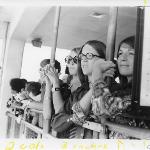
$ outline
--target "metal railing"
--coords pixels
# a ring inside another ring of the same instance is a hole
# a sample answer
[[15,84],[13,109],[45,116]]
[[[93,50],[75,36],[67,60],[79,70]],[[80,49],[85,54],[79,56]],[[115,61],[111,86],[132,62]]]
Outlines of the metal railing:
[[[127,125],[123,125],[115,123],[110,122],[105,120],[105,122],[104,122],[102,126],[102,124],[88,121],[87,120],[85,124],[83,124],[83,127],[94,131],[93,137],[94,139],[97,135],[97,137],[100,138],[99,136],[101,133],[101,138],[105,138],[107,136],[104,132],[105,128],[107,128],[107,130],[118,132],[126,135],[127,136],[138,139],[150,139],[150,129],[136,127],[132,127]],[[103,134],[105,135],[102,135]]]
[[[35,132],[33,133],[37,134],[37,137],[35,138],[55,138],[55,137],[51,135],[53,134],[48,133],[44,133],[43,129],[41,129],[41,128],[34,125],[30,123],[25,120],[24,121],[24,117],[22,118],[21,119],[10,112],[6,112],[6,115],[9,117],[7,118],[12,120],[7,124],[9,124],[7,128],[7,137],[10,138],[27,138],[27,130],[30,129],[28,130]],[[16,124],[19,125],[17,129],[16,127]],[[20,119],[19,122],[18,124],[18,119]],[[18,133],[15,132],[19,131],[18,132]]]
[[[84,128],[89,129],[93,131],[93,139],[104,139],[108,138],[108,137],[105,132],[106,130],[115,131],[126,135],[133,138],[140,139],[150,139],[150,129],[146,129],[137,127],[133,127],[126,125],[122,125],[104,120],[103,124],[97,123],[95,122],[87,121],[81,126]],[[26,138],[27,136],[27,130],[30,130],[36,133],[38,135],[34,138],[57,138],[57,132],[56,132],[52,130],[51,133],[45,133],[44,130],[26,121],[26,116],[25,118],[26,112],[24,114],[22,117],[22,118],[16,116],[10,112],[5,113],[8,117],[8,122],[7,133],[7,137],[20,138]],[[39,110],[33,109],[31,109],[29,110],[40,114],[44,112]],[[17,106],[16,106],[16,108],[21,108]],[[15,110],[15,107],[14,108]],[[44,125],[44,122],[43,123]],[[50,127],[50,124],[49,125]]]

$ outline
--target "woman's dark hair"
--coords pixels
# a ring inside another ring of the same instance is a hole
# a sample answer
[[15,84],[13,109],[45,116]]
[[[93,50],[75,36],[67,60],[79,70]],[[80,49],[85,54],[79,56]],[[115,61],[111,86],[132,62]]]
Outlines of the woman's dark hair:
[[71,84],[70,83],[73,77],[74,76],[70,75],[68,66],[66,66],[65,71],[65,75],[66,73],[68,75],[67,80],[67,84]]
[[125,43],[129,45],[130,47],[134,49],[135,45],[135,36],[132,36],[128,37],[121,41],[118,47],[117,57],[118,59],[118,53],[122,44]]
[[[106,46],[103,42],[96,40],[91,40],[89,41],[88,41],[82,46],[79,54],[82,53],[82,50],[85,45],[89,45],[94,48],[97,53],[98,53],[101,58],[105,59],[106,50]],[[79,65],[78,70],[79,76],[81,83],[83,83],[87,85],[89,85],[88,81],[88,77],[87,76],[83,74],[81,66],[81,60],[78,60],[79,62],[78,61]]]
[[[40,67],[44,68],[47,64],[50,64],[50,59],[45,59],[41,61],[40,66]],[[55,69],[58,69],[58,73],[60,73],[61,69],[60,61],[59,63],[56,59],[55,62],[55,67],[54,65]]]
[[[65,73],[69,75],[67,79],[67,82],[69,85],[73,77],[71,74],[70,76],[69,69],[66,65],[66,68]],[[75,47],[77,48],[73,48],[71,51],[71,52],[75,52],[77,55],[78,56],[80,52],[81,48],[82,47]],[[84,81],[83,82],[84,78],[83,80],[84,77],[81,77],[80,81],[81,83],[81,85]],[[78,75],[80,76],[79,73],[78,71]]]
[[87,41],[82,47],[80,53],[81,53],[83,48],[85,45],[89,45],[94,48],[97,53],[98,53],[101,58],[105,59],[106,50],[106,46],[103,42],[96,40],[89,40],[91,41]]
[[[118,55],[120,48],[123,43],[127,44],[132,48],[134,49],[135,47],[135,36],[132,36],[128,37],[121,41],[118,47],[117,58],[118,60],[118,56],[120,55]],[[119,75],[120,83],[123,87],[127,85],[128,83],[127,77],[120,75],[120,72]],[[118,67],[117,68],[118,70]]]
[[29,82],[27,85],[26,89],[28,92],[32,92],[33,95],[36,96],[40,94],[41,92],[41,84],[38,82]]
[[69,69],[66,65],[65,71],[66,72],[64,73],[69,75]]
[[17,93],[21,92],[21,89],[25,89],[26,83],[27,85],[27,80],[25,79],[16,78],[12,78],[10,81],[10,85],[12,90],[16,91]]

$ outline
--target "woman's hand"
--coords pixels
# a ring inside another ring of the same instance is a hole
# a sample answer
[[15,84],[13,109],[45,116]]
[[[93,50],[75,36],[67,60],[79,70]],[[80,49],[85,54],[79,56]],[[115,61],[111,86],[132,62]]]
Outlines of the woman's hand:
[[46,74],[42,79],[42,81],[46,83],[46,87],[50,88],[52,85],[52,84],[48,76]]
[[112,76],[114,75],[114,71],[115,65],[112,61],[106,61],[102,59],[98,59],[97,62],[96,60],[93,66],[92,77],[92,82],[94,82],[96,80],[101,78],[103,81],[105,76],[106,78],[106,74],[108,76]]
[[58,74],[55,69],[56,68],[52,67],[49,63],[48,65],[46,65],[44,69],[45,69],[45,73],[47,77],[48,77],[50,81],[53,86],[53,87],[58,84],[59,84],[59,81]]
[[40,79],[41,83],[45,82],[45,78],[46,76],[44,68],[40,68],[39,71],[40,75]]
[[109,77],[113,78],[115,74],[115,68],[110,68],[110,69],[105,71],[103,74],[103,79],[107,78],[105,77]]

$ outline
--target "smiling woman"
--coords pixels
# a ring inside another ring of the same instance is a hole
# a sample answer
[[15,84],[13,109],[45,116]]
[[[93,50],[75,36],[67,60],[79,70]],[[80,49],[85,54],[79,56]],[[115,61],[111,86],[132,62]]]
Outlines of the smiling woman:
[[118,67],[120,74],[127,77],[128,82],[131,82],[132,80],[133,72],[134,60],[135,50],[134,45],[135,37],[133,36],[131,37],[130,37],[122,41],[119,46],[118,59]]
[[[134,119],[126,117],[124,117],[125,112],[126,113],[130,113],[131,111],[131,101],[132,103],[131,94],[132,89],[133,69],[134,59],[135,47],[134,49],[135,37],[133,36],[125,39],[120,43],[118,53],[118,59],[117,63],[120,76],[120,89],[116,89],[115,91],[111,92],[110,93],[110,89],[103,78],[103,74],[108,70],[116,66],[111,63],[113,62],[105,61],[97,61],[97,64],[94,65],[93,74],[93,90],[92,109],[94,114],[99,117],[99,116],[104,115],[109,116],[106,120],[120,124],[131,126],[140,126],[141,122],[144,122],[144,121],[137,123],[139,120]],[[110,139],[111,138],[120,139],[133,138],[125,134],[115,131],[110,130],[108,133]],[[146,124],[144,123],[144,128],[147,128]]]
[[80,56],[81,60],[81,65],[83,73],[89,77],[89,81],[92,82],[90,81],[91,79],[93,65],[95,60],[99,58],[100,59],[105,59],[105,53],[106,53],[105,51],[106,47],[104,43],[96,40],[92,40],[87,42],[83,45]]

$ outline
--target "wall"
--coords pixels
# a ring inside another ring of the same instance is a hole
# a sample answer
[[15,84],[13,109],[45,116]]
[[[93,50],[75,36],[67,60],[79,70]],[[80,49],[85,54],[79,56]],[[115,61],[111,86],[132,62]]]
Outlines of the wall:
[[11,95],[10,90],[9,82],[11,78],[18,77],[20,77],[21,71],[22,58],[23,54],[24,45],[24,41],[14,40],[10,40],[8,41],[7,42],[6,53],[4,61],[3,70],[2,81],[1,85],[0,98],[0,122],[4,122],[0,125],[0,138],[4,138],[6,137],[6,133],[7,129],[6,130],[7,124],[7,118],[5,114],[7,110],[6,105],[7,101]]

